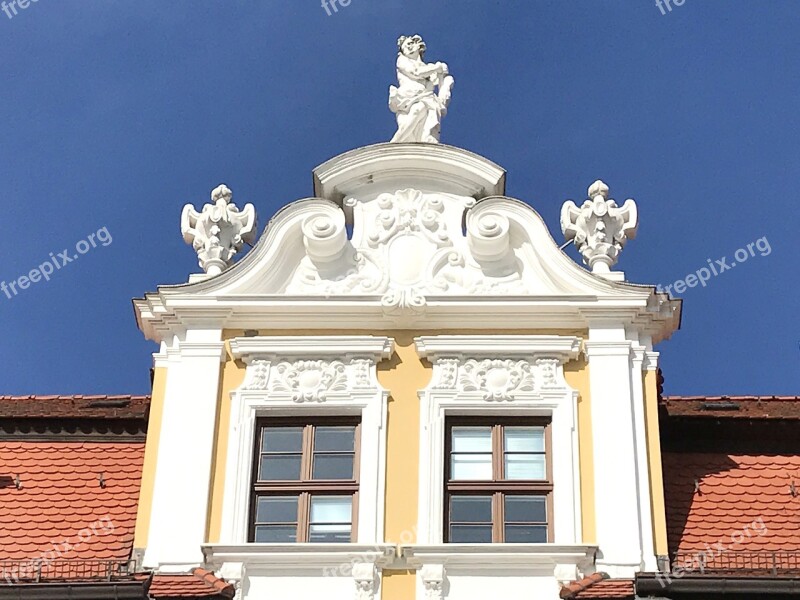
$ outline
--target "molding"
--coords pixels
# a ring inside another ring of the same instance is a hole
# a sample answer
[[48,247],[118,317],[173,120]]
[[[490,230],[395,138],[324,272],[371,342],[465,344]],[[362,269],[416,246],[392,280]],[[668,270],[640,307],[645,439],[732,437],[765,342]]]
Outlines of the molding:
[[483,157],[463,149],[443,144],[436,145],[416,143],[382,143],[354,149],[330,159],[313,170],[314,196],[338,201],[361,190],[366,186],[375,186],[389,182],[422,179],[437,183],[445,191],[472,196],[478,199],[486,196],[501,195],[505,192],[505,171],[499,166]]
[[392,338],[381,336],[255,336],[232,338],[229,343],[232,356],[237,359],[252,360],[256,358],[267,358],[314,355],[319,357],[334,356],[368,356],[377,359],[385,359],[392,355],[393,343]]
[[436,544],[434,545],[403,545],[399,547],[400,555],[405,558],[410,567],[419,569],[426,565],[467,566],[476,571],[495,571],[500,567],[504,569],[519,569],[525,571],[531,567],[544,566],[553,567],[564,564],[575,565],[582,571],[592,567],[598,547],[594,545],[530,544]]
[[445,420],[452,415],[547,416],[551,419],[553,451],[553,478],[560,483],[554,490],[554,506],[558,507],[553,517],[555,542],[572,544],[581,540],[580,479],[577,426],[577,393],[564,380],[563,363],[578,356],[581,339],[573,336],[506,336],[441,335],[415,337],[418,352],[433,363],[433,376],[427,388],[419,391],[420,403],[419,519],[418,540],[434,544],[443,542]]
[[578,357],[581,339],[577,337],[551,335],[508,335],[504,336],[490,335],[435,335],[415,337],[416,348],[422,357],[451,355],[461,355],[467,352],[474,355],[489,356],[511,356],[543,354],[566,361]]
[[648,371],[657,371],[659,367],[659,363],[660,353],[655,351],[645,351],[644,356],[644,360],[642,366],[643,370]]
[[362,417],[358,517],[358,542],[377,543],[382,541],[385,481],[386,429],[388,393],[377,380],[376,363],[392,354],[393,342],[392,338],[375,336],[242,337],[231,340],[231,352],[247,364],[244,380],[240,388],[231,392],[231,414],[224,488],[221,540],[226,543],[243,544],[247,541],[253,454],[257,418],[263,416],[287,416],[308,415],[316,417],[354,415]]
[[387,544],[368,545],[364,544],[324,544],[304,543],[302,544],[203,544],[201,548],[207,563],[216,569],[227,563],[239,563],[245,566],[256,566],[260,569],[275,569],[280,570],[286,567],[306,568],[333,567],[348,563],[355,558],[359,562],[370,563],[380,566],[391,564],[395,557],[397,547]]

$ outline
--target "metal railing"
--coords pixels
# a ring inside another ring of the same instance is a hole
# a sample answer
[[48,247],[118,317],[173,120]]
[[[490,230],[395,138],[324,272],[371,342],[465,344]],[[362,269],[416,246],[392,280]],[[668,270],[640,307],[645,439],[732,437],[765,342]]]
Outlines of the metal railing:
[[712,549],[705,551],[683,551],[675,553],[672,558],[671,567],[673,572],[678,568],[700,574],[731,574],[768,575],[775,576],[800,574],[800,551],[764,551],[758,552],[720,551]]
[[132,579],[134,570],[131,561],[69,560],[49,560],[40,558],[24,561],[0,561],[0,585],[5,585],[23,583],[34,583],[69,580],[74,581],[115,581],[125,579]]

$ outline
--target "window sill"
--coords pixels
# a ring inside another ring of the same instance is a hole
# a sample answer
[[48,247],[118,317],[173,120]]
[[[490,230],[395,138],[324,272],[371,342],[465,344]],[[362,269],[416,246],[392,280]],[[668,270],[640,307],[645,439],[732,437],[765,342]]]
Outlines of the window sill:
[[500,567],[507,569],[555,568],[560,565],[574,565],[581,571],[589,569],[593,566],[598,547],[594,545],[528,544],[446,544],[424,545],[404,545],[399,547],[399,552],[411,568],[420,568],[424,565],[439,564],[451,567],[469,567],[475,570],[496,570]]
[[394,561],[397,547],[390,544],[330,544],[308,543],[280,544],[264,543],[248,543],[235,545],[221,544],[206,544],[201,547],[207,564],[219,566],[226,563],[236,563],[263,568],[307,567],[311,568],[330,567],[337,567],[343,564],[356,563],[371,563],[381,567]]

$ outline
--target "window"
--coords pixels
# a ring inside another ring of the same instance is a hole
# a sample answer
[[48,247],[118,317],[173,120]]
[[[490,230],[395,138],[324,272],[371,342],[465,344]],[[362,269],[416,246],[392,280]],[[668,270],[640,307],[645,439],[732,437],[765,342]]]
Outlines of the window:
[[355,539],[358,492],[358,456],[360,425],[357,419],[331,418],[315,420],[261,419],[257,420],[252,494],[250,540],[258,543],[325,542],[349,542]]
[[490,418],[453,418],[446,421],[445,540],[451,543],[543,543],[552,538],[552,472],[550,460],[550,427],[547,421],[539,419],[513,418],[501,421]]

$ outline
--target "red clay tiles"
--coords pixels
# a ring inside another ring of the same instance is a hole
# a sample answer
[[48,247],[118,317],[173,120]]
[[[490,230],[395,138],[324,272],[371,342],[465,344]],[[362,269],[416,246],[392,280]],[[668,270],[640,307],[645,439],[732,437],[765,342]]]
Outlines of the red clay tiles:
[[793,454],[737,454],[702,452],[664,452],[663,458],[668,540],[671,552],[693,553],[723,546],[728,550],[738,552],[797,551],[800,547],[800,456]]
[[596,573],[578,581],[574,582],[561,589],[560,597],[564,600],[579,600],[584,599],[607,600],[634,600],[634,580],[616,579],[609,579],[606,573]]
[[141,419],[146,417],[150,401],[150,396],[113,395],[103,395],[39,396],[30,395],[26,396],[0,396],[0,418],[42,418],[46,419],[61,418],[106,419]]
[[235,591],[234,586],[215,576],[209,571],[198,568],[190,575],[155,575],[148,593],[151,597],[161,600],[176,598],[232,598]]
[[132,547],[145,444],[134,442],[27,441],[0,441],[0,561],[28,561],[42,558],[50,560],[128,560]]

